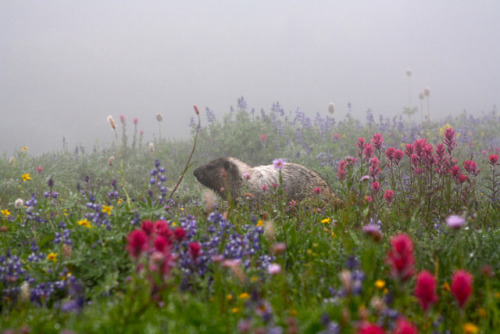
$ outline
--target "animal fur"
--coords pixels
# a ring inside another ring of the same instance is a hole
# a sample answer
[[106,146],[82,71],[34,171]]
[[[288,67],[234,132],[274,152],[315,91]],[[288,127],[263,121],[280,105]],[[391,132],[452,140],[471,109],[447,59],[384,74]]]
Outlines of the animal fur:
[[[252,167],[241,161],[232,157],[226,157],[217,159],[196,169],[194,172],[196,179],[202,184],[218,194],[223,200],[228,200],[228,195],[236,202],[240,200],[242,196],[249,198],[250,203],[253,207],[260,205],[268,194],[273,190],[273,185],[280,185],[279,176],[281,172],[272,165],[258,166]],[[328,201],[334,203],[337,201],[333,191],[326,181],[317,173],[308,169],[301,165],[293,163],[285,163],[281,169],[282,179],[282,186],[288,200],[294,200],[299,202],[309,197],[318,196],[314,190],[318,188],[321,190],[320,195]],[[268,188],[267,192],[263,191],[264,184]],[[244,173],[248,173],[249,179],[244,177]]]

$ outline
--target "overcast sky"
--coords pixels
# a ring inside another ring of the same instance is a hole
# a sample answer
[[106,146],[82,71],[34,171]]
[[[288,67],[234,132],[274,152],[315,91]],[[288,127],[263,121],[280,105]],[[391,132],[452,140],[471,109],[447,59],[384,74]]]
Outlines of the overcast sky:
[[418,93],[429,86],[432,118],[466,112],[477,114],[491,110],[500,98],[500,1],[375,1],[261,1],[257,0],[205,1],[44,1],[0,0],[0,152],[10,154],[26,144],[31,154],[61,149],[63,135],[71,149],[80,143],[90,149],[96,142],[105,146],[114,139],[106,118],[112,114],[117,122],[121,114],[125,116],[132,130],[132,118],[139,118],[139,127],[150,140],[158,130],[155,115],[161,113],[164,117],[162,136],[185,139],[189,133],[189,121],[193,114],[192,104],[197,104],[204,115],[206,105],[214,110],[219,120],[242,95],[251,107],[268,110],[278,100],[287,112],[299,108],[313,117],[317,112],[326,113],[329,102],[335,103],[335,118],[344,119],[349,101],[355,117],[364,120],[366,110],[370,108],[374,114],[397,115],[408,105],[408,67],[412,70],[412,98],[414,106],[418,104]]

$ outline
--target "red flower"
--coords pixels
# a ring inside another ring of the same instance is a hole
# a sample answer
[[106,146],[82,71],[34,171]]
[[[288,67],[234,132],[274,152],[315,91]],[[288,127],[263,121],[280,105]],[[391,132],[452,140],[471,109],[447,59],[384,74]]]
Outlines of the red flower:
[[162,252],[166,251],[170,246],[170,241],[165,237],[161,235],[157,235],[154,241],[154,245],[157,251]]
[[201,253],[201,247],[199,243],[197,242],[193,242],[189,244],[189,253],[193,259],[194,260],[198,259],[197,258]]
[[321,192],[321,188],[320,187],[316,187],[314,190],[315,194],[320,194]]
[[169,232],[169,227],[168,223],[164,220],[159,220],[154,223],[154,232],[159,235],[163,235],[166,237],[168,237],[170,230]]
[[135,230],[130,232],[127,238],[128,244],[126,249],[130,255],[133,259],[137,259],[142,253],[148,249],[148,243],[147,245],[148,239],[146,233],[142,230]]
[[377,325],[369,323],[365,323],[367,324],[363,324],[357,333],[360,334],[383,334],[385,333],[384,329]]
[[396,322],[396,327],[392,333],[395,334],[417,334],[418,332],[417,328],[409,321],[405,318],[403,317],[399,317]]
[[154,223],[152,221],[148,220],[144,221],[143,221],[141,225],[142,230],[149,236],[150,235],[153,233],[154,225]]
[[437,297],[435,293],[436,281],[434,277],[429,271],[423,271],[418,274],[416,284],[415,291],[415,295],[418,299],[421,306],[424,311],[427,311],[432,304],[437,301]]
[[452,278],[451,291],[455,298],[460,308],[463,308],[468,300],[472,292],[472,287],[473,279],[473,275],[464,270],[459,270],[454,273]]
[[376,193],[380,190],[380,186],[379,182],[373,182],[371,188],[372,186],[372,190],[375,194]]
[[381,150],[383,145],[384,139],[382,134],[378,133],[374,134],[371,141],[374,145],[376,150]]
[[493,155],[489,155],[489,161],[491,165],[495,165],[498,161],[499,155],[497,154],[491,154]]
[[347,171],[346,172],[347,161],[343,160],[339,163],[337,176],[341,181],[345,178]]
[[397,148],[394,152],[394,159],[396,164],[400,164],[398,163],[403,159],[404,155],[404,152],[398,149]]
[[481,170],[481,168],[478,168],[478,167],[477,163],[472,160],[466,160],[468,161],[464,161],[464,168],[467,172],[468,173],[474,176],[477,176]]
[[413,246],[411,238],[405,234],[399,234],[391,239],[392,248],[389,253],[387,261],[391,266],[391,274],[394,278],[403,282],[409,279],[413,275],[414,271],[413,264],[414,266]]
[[384,194],[384,198],[386,201],[388,206],[389,205],[390,205],[393,199],[394,193],[394,191],[392,190],[386,190]]
[[367,161],[373,156],[374,150],[374,149],[373,145],[366,143],[365,144],[363,149],[363,153],[365,157],[366,162]]
[[174,235],[175,239],[179,241],[183,239],[185,237],[186,233],[185,229],[182,227],[178,227],[173,230]]

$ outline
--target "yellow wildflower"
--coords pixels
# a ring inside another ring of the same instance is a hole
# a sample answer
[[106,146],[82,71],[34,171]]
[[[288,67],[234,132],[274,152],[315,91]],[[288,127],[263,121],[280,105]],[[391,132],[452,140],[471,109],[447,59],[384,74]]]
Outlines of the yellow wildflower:
[[330,218],[326,218],[322,220],[321,223],[326,224],[330,222]]
[[443,285],[443,289],[447,291],[450,291],[450,286],[448,282],[444,282]]
[[263,226],[264,225],[262,220],[258,220],[256,226]]
[[178,224],[176,222],[172,222],[171,226],[172,224],[172,227],[174,227]]
[[49,253],[47,257],[47,261],[51,261],[50,260],[54,262],[57,262],[57,257],[58,253]]
[[86,219],[81,220],[77,222],[79,224],[77,225],[83,226],[88,228],[92,228],[92,226],[90,222],[85,218]]
[[342,134],[342,138],[346,138],[348,136],[346,134]]
[[5,217],[7,217],[11,215],[11,212],[7,209],[5,209],[3,210],[0,211]]
[[103,213],[107,213],[108,217],[110,215],[113,208],[113,206],[109,206],[103,205],[102,210]]
[[375,287],[380,290],[381,289],[383,289],[385,287],[386,283],[384,280],[380,280],[380,279],[375,281]]
[[239,308],[235,307],[233,308],[232,309],[232,313],[235,314],[239,312]]
[[228,294],[226,297],[228,301],[232,300],[233,298],[232,294]]
[[245,293],[241,293],[239,296],[239,299],[249,299],[250,297],[250,295],[248,293],[244,292]]
[[295,309],[290,309],[289,312],[290,316],[295,317],[299,314],[298,313]]
[[471,334],[479,333],[479,328],[475,325],[473,323],[467,322],[469,323],[465,323],[463,327],[464,331],[464,333]]
[[123,200],[121,199],[120,198],[117,202],[117,204],[121,204]]
[[22,152],[24,152],[28,151],[28,147],[27,146],[23,146],[21,149]]
[[252,276],[251,279],[252,282],[257,282],[258,280],[258,276]]
[[24,174],[21,176],[23,180],[23,182],[27,181],[28,180],[32,180],[31,176],[30,178],[30,173],[25,173],[27,174]]

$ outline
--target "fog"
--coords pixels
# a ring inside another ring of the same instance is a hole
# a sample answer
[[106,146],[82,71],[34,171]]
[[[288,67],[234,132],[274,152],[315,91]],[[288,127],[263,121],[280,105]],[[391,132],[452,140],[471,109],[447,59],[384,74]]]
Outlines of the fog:
[[494,1],[259,1],[75,1],[17,1],[0,0],[0,152],[10,154],[24,146],[33,154],[62,149],[63,136],[70,150],[80,144],[88,148],[96,144],[106,147],[114,138],[106,119],[111,114],[118,121],[120,114],[127,119],[129,132],[133,129],[132,119],[137,117],[145,140],[151,140],[158,129],[155,114],[163,114],[162,137],[188,139],[190,118],[194,115],[192,105],[197,104],[202,112],[202,121],[206,122],[205,107],[210,107],[220,120],[243,95],[251,108],[268,110],[278,100],[286,111],[300,110],[311,116],[327,112],[328,103],[335,103],[335,119],[344,119],[349,102],[355,117],[364,121],[366,110],[392,117],[400,114],[409,103],[407,68],[411,69],[411,101],[413,107],[419,106],[418,94],[427,86],[430,90],[430,112],[433,119],[464,112],[477,115],[492,110],[500,98],[500,1]]

